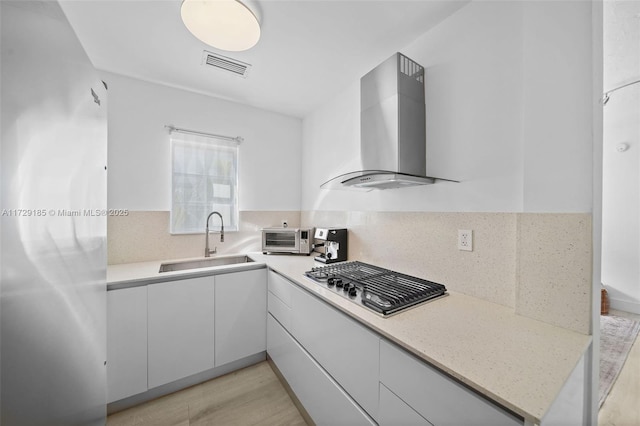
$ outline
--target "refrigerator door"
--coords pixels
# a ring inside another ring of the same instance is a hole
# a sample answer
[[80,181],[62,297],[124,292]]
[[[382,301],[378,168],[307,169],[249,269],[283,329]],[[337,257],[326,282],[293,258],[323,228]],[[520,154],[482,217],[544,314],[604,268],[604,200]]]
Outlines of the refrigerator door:
[[1,28],[1,122],[0,171],[1,175],[0,202],[0,423],[8,425],[104,425],[106,413],[106,218],[106,163],[107,159],[106,90],[57,2],[51,1],[1,1],[0,6]]

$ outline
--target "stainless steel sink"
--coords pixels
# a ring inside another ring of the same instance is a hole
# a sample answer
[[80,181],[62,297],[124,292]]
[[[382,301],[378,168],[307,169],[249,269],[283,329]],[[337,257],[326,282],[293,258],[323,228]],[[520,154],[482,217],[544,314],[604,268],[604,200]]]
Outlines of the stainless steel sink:
[[244,254],[240,256],[215,257],[197,260],[174,262],[161,264],[159,271],[160,273],[165,272],[177,271],[203,268],[235,264],[252,262],[254,261]]

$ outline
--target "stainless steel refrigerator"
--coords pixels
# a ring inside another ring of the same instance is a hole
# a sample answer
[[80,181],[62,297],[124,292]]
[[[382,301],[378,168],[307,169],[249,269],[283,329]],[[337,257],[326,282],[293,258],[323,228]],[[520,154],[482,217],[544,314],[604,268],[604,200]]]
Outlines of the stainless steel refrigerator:
[[107,159],[106,90],[57,2],[53,1],[4,1],[0,2],[1,34],[1,69],[0,224],[0,417],[2,425],[81,425],[104,424],[106,411],[106,218],[106,163]]

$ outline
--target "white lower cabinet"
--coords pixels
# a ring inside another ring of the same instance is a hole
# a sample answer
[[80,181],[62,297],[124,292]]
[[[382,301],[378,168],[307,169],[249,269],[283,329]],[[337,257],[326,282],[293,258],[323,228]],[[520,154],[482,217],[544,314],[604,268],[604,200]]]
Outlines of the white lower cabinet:
[[267,294],[268,305],[268,310],[279,323],[287,330],[291,330],[291,310],[290,306],[285,305],[279,298],[269,291]]
[[523,425],[523,420],[464,386],[453,379],[403,350],[280,275],[269,270],[269,288],[267,351],[315,422],[319,424],[352,424],[376,422],[381,425],[438,425],[472,426],[481,425],[501,426]]
[[[295,339],[297,347],[318,366],[320,370],[338,384],[340,397],[345,399],[347,406],[358,405],[358,412],[365,423],[373,422],[377,416],[379,392],[378,372],[379,368],[379,339],[377,335],[273,271],[268,272],[268,308],[271,320],[284,330],[289,339]],[[306,409],[308,404],[314,404],[316,411],[324,423],[329,423],[321,416],[332,414],[332,405],[325,402],[323,396],[312,389],[313,385],[305,385],[303,381],[296,388],[306,390],[306,386],[311,387],[310,393],[316,395],[315,399],[311,398],[300,398]],[[268,340],[268,353],[273,358],[274,343]],[[284,374],[288,382],[301,380],[296,373],[295,377]],[[318,419],[308,409],[313,419],[318,423]],[[335,424],[344,424],[338,420]]]
[[[457,426],[472,425],[501,426],[523,425],[523,420],[516,417],[485,399],[447,376],[386,341],[382,340],[380,344],[380,382],[420,415],[434,425],[453,425]],[[388,418],[388,413],[381,413],[381,418]]]
[[107,369],[109,402],[113,402],[148,390],[261,352],[266,350],[316,424],[327,425],[442,425],[523,425],[522,420],[403,350],[275,272],[261,269],[160,283],[108,292]]
[[408,405],[381,383],[380,384],[380,402],[378,422],[380,426],[434,426],[421,416],[412,408]]
[[272,316],[268,314],[267,323],[267,349],[270,356],[316,425],[371,425],[375,424],[335,381],[292,337]]
[[266,269],[260,269],[243,272],[224,274],[215,276],[215,367],[220,366],[228,363],[266,350],[266,322],[267,308]]
[[292,311],[291,313],[293,284],[286,279],[274,272],[270,270],[268,272],[268,287],[267,300],[268,310],[271,314],[286,330],[290,331],[292,322]]
[[141,286],[107,292],[107,401],[112,402],[143,392],[147,390],[147,286]]
[[291,333],[300,343],[351,396],[371,416],[376,420],[378,410],[379,388],[378,372],[379,368],[379,337],[358,323],[302,289],[294,288],[292,295],[292,318]]
[[268,273],[268,291],[278,298],[282,303],[288,307],[292,307],[292,289],[296,286],[286,278],[273,271],[269,270]]
[[196,278],[192,278],[107,291],[107,353],[108,403],[118,401],[166,384],[248,357],[262,353],[266,350],[267,284],[266,268],[262,268]]
[[148,385],[149,389],[210,369],[214,367],[214,276],[210,276],[148,285]]

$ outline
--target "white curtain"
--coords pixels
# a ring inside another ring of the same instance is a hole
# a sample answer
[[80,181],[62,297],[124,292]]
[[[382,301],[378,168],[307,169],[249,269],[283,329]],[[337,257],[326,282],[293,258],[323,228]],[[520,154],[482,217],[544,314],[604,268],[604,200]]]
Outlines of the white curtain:
[[[212,211],[218,211],[224,218],[225,231],[238,230],[238,142],[228,141],[218,138],[173,131],[171,135],[172,183],[171,234],[204,233],[207,215]],[[219,229],[221,223],[211,220],[210,230]]]

